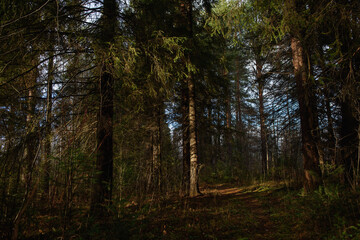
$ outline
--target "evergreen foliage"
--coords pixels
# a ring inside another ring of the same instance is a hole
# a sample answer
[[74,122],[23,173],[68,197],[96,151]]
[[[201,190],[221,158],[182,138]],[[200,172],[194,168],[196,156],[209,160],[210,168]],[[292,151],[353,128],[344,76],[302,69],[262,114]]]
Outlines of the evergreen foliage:
[[[304,230],[306,237],[332,237],[324,233],[329,226],[332,235],[345,239],[354,239],[359,236],[359,226],[355,219],[359,216],[357,196],[360,182],[359,150],[360,92],[360,1],[292,0],[201,0],[131,0],[127,1],[67,0],[2,0],[0,6],[0,239],[104,238],[107,224],[114,225],[113,234],[125,234],[125,228],[117,229],[116,224],[126,226],[149,220],[148,216],[168,206],[178,208],[173,198],[181,198],[185,218],[190,217],[191,205],[203,197],[216,201],[206,187],[222,183],[238,186],[260,182],[275,181],[286,186],[287,192],[271,189],[270,205],[277,201],[292,204],[285,211],[274,206],[272,219],[277,222],[282,216],[294,223],[294,215],[304,219],[295,226]],[[165,222],[160,232],[136,233],[135,238],[177,237],[168,235]],[[216,233],[206,234],[184,219],[190,232],[204,239],[216,239]],[[246,209],[227,209],[229,215],[246,214]],[[311,236],[308,221],[313,221],[317,231]],[[239,204],[237,197],[244,193],[236,192],[232,203]],[[263,203],[262,194],[250,196]],[[279,238],[290,235],[280,229]],[[135,225],[127,230],[134,233]],[[223,237],[235,236],[224,232]],[[229,224],[224,227],[235,231]],[[217,225],[209,220],[209,226]]]

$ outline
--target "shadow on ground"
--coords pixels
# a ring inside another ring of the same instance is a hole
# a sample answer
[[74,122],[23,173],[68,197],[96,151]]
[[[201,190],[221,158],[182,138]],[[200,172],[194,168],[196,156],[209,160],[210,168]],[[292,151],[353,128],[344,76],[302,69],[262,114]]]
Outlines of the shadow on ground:
[[246,239],[263,240],[280,239],[276,231],[277,228],[271,220],[270,211],[269,207],[273,201],[276,205],[277,199],[271,197],[272,193],[280,189],[265,187],[260,185],[254,188],[242,188],[224,185],[214,185],[212,186],[205,186],[201,189],[203,195],[193,198],[184,198],[180,200],[175,199],[166,201],[156,208],[150,209],[145,213],[137,215],[130,225],[133,225],[129,229],[130,235],[130,239]]

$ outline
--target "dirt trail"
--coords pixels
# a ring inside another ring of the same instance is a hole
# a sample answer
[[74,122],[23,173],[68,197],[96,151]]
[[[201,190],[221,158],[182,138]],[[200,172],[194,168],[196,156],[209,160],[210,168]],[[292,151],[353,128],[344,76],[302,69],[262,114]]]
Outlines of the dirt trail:
[[[250,239],[265,239],[269,239],[267,240],[275,239],[273,232],[275,229],[273,224],[270,218],[270,208],[269,210],[265,203],[263,199],[270,200],[267,198],[268,192],[259,192],[245,188],[234,187],[230,187],[223,185],[217,185],[204,190],[204,199],[210,198],[215,195],[221,203],[226,206],[231,206],[232,202],[235,208],[237,204],[241,204],[241,206],[245,211],[248,218],[253,221],[253,227],[246,229],[246,235],[248,235]],[[235,224],[237,220],[240,227],[244,220],[241,216],[235,215],[234,213],[233,218]]]
[[222,185],[215,185],[202,188],[202,195],[194,198],[186,198],[179,200],[164,202],[160,208],[138,218],[135,231],[140,233],[139,239],[215,239],[266,240],[278,239],[276,233],[276,225],[271,221],[269,205],[272,200],[268,197],[269,192],[265,190],[233,187]]

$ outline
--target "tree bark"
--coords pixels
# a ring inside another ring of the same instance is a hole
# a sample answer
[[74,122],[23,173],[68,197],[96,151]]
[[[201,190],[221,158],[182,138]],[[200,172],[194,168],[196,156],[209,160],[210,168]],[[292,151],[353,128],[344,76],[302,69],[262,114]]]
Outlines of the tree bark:
[[325,84],[324,95],[325,107],[327,119],[327,128],[328,134],[327,139],[329,151],[329,155],[330,161],[334,166],[338,161],[337,160],[337,149],[336,138],[334,129],[333,124],[332,112],[331,105],[330,106],[331,101],[329,95],[329,90],[327,86]]
[[[29,193],[32,182],[33,166],[35,162],[36,152],[36,145],[38,142],[38,137],[36,131],[37,127],[37,122],[34,117],[35,117],[36,101],[36,83],[39,73],[36,67],[35,70],[31,71],[27,76],[25,80],[26,81],[26,85],[28,92],[27,106],[26,127],[26,132],[24,153],[25,167],[25,172],[24,179],[26,186],[26,195]],[[38,64],[36,56],[32,63],[35,67],[37,63]]]
[[238,143],[240,150],[240,155],[242,155],[242,147],[243,149],[242,142],[243,144],[242,137],[243,133],[242,132],[243,128],[242,117],[241,98],[240,85],[240,64],[238,59],[236,65],[237,65],[236,84],[236,89],[235,93],[236,101],[236,128]]
[[[19,230],[19,226],[21,219],[34,195],[35,195],[37,188],[37,183],[33,184],[33,174],[37,156],[36,151],[36,146],[38,142],[38,137],[36,133],[37,123],[34,118],[35,114],[36,104],[36,82],[39,75],[38,69],[36,68],[32,71],[30,71],[28,75],[26,75],[24,80],[28,93],[27,105],[26,126],[26,136],[25,138],[23,158],[25,167],[24,170],[23,180],[25,183],[25,191],[22,205],[19,210],[13,221],[13,227],[12,232],[11,239],[14,240],[18,238]],[[34,67],[38,64],[36,56],[32,62],[31,62]],[[20,177],[21,168],[21,164],[19,167],[19,175]],[[17,181],[17,186],[19,183],[19,178]]]
[[317,147],[318,145],[318,127],[316,111],[315,96],[313,90],[313,85],[312,81],[309,77],[304,50],[299,39],[293,36],[291,39],[291,45],[293,60],[294,73],[298,97],[301,124],[302,142],[302,148],[305,180],[304,185],[305,192],[314,191],[320,184],[321,173],[319,165],[319,155]]
[[93,192],[91,206],[91,211],[93,215],[103,215],[106,211],[106,205],[111,205],[113,182],[113,120],[114,112],[113,108],[114,84],[114,78],[112,74],[112,61],[109,55],[109,44],[114,43],[117,23],[117,5],[115,0],[104,0],[103,4],[102,27],[100,39],[100,43],[104,56],[100,79],[100,104],[98,113],[97,138],[97,153],[95,182],[93,186]]
[[195,99],[195,93],[194,84],[192,78],[190,78],[186,81],[188,81],[189,99],[189,132],[190,154],[190,184],[189,195],[192,197],[199,195],[198,186],[198,161],[197,150],[196,127],[196,122]]
[[189,113],[189,102],[188,89],[187,84],[183,83],[182,90],[182,104],[181,108],[182,112],[182,149],[183,167],[182,188],[182,195],[188,196],[189,194],[190,176],[190,154],[189,133],[189,123],[188,119]]
[[[187,177],[189,176],[189,180],[188,185],[189,196],[193,197],[199,194],[198,187],[198,163],[196,129],[196,108],[195,97],[194,80],[191,72],[187,72],[188,76],[184,79],[183,90],[188,93],[183,92],[183,100],[187,99],[186,98],[186,94],[188,94],[188,105],[183,107],[183,119],[184,123],[187,122],[183,126],[183,172],[184,170],[183,179],[183,186],[186,195],[187,189],[187,183],[186,185]],[[185,32],[186,37],[188,38],[188,42],[189,48],[193,48],[193,26],[192,28],[193,22],[193,0],[181,0],[180,3],[180,10],[183,17],[183,22],[181,23]],[[184,59],[184,64],[191,64],[190,52]],[[185,109],[189,110],[187,111],[188,117],[186,122],[185,118]],[[181,103],[186,104],[186,100]],[[189,149],[189,153],[185,152]],[[188,141],[186,138],[188,134]],[[187,170],[190,174],[188,175]],[[189,144],[189,147],[186,145]],[[189,156],[189,161],[188,158],[188,154]]]
[[[231,168],[232,164],[232,142],[231,123],[231,95],[229,90],[228,88],[230,87],[227,87],[226,102],[225,101],[226,107],[226,125],[225,136],[226,144],[225,142],[226,152],[226,156],[228,164]],[[226,76],[225,74],[225,78],[227,78]]]
[[47,198],[49,197],[50,174],[50,170],[51,144],[51,135],[52,113],[52,90],[53,90],[52,86],[53,82],[54,60],[53,53],[50,53],[47,72],[48,70],[47,89],[47,101],[46,106],[45,133],[44,154],[43,152],[44,164],[44,170],[43,189],[44,193]]
[[345,96],[345,100],[341,102],[341,113],[342,119],[341,124],[340,135],[341,157],[343,165],[345,169],[344,176],[346,184],[354,188],[358,184],[355,178],[358,177],[356,173],[358,156],[358,142],[359,140],[358,135],[359,121],[355,118],[354,113],[355,115],[355,110],[351,105],[351,101],[355,101]]
[[339,57],[342,61],[339,75],[341,82],[341,91],[340,100],[341,114],[340,137],[339,141],[341,149],[340,148],[341,161],[344,168],[344,179],[346,184],[355,189],[359,183],[358,168],[359,150],[358,152],[359,140],[358,134],[360,117],[359,110],[360,112],[360,104],[358,87],[359,82],[358,73],[360,58],[358,52],[357,47],[354,48],[353,42],[355,42],[358,37],[352,28],[350,22],[347,25],[338,30],[338,32],[341,44],[341,53]]
[[260,125],[261,148],[262,169],[262,173],[264,177],[267,175],[268,169],[268,155],[267,142],[266,125],[265,121],[266,121],[265,117],[264,108],[264,98],[263,94],[264,88],[264,77],[262,73],[262,67],[263,67],[259,60],[257,60],[256,63],[256,78],[258,85],[259,103]]
[[155,106],[156,109],[154,113],[154,117],[155,121],[154,126],[152,132],[152,172],[153,178],[152,176],[153,182],[152,184],[154,188],[153,191],[158,194],[161,192],[161,143],[162,121],[162,110],[161,106]]

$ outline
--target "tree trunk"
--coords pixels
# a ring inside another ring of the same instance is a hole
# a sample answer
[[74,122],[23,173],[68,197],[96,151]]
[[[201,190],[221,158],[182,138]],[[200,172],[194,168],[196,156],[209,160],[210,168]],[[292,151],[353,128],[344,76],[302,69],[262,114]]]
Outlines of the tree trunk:
[[226,154],[227,162],[230,167],[232,166],[232,142],[231,123],[231,95],[229,89],[227,89],[226,103],[226,121],[225,140]]
[[186,81],[188,81],[189,99],[189,132],[190,154],[190,185],[189,194],[191,197],[199,195],[198,186],[198,161],[197,150],[196,127],[196,123],[195,100],[195,93],[194,84],[192,78],[190,78]]
[[[188,105],[183,107],[183,119],[184,123],[186,122],[183,126],[183,172],[184,170],[183,179],[183,187],[185,191],[185,195],[187,192],[187,183],[186,185],[187,177],[189,176],[189,182],[188,186],[189,196],[193,197],[199,194],[198,187],[198,158],[197,151],[196,124],[195,107],[196,109],[195,99],[194,80],[191,72],[186,73],[189,75],[184,81],[183,90],[183,104],[186,104],[186,94],[188,97]],[[193,47],[193,26],[192,28],[193,20],[193,15],[192,8],[193,0],[181,0],[180,3],[180,10],[182,14],[183,18],[183,22],[181,23],[188,39],[188,44],[190,48]],[[184,64],[191,64],[190,53],[184,59]],[[188,113],[187,111],[188,117],[187,121],[185,119],[185,111],[187,107]],[[189,153],[185,152],[189,149]],[[186,138],[188,134],[188,141]],[[187,158],[189,154],[189,161]],[[189,175],[188,174],[187,171],[189,171]],[[189,147],[186,145],[189,144]]]
[[50,174],[50,170],[51,144],[51,135],[52,113],[52,91],[54,64],[54,59],[53,54],[51,51],[49,58],[47,73],[48,74],[47,85],[47,101],[46,105],[45,132],[45,136],[44,151],[43,155],[44,161],[44,167],[43,188],[44,194],[48,199],[49,195]]
[[351,105],[351,101],[355,101],[353,99],[349,99],[347,96],[341,104],[341,115],[342,117],[340,133],[341,158],[345,169],[345,183],[354,188],[356,187],[357,182],[355,178],[358,177],[356,173],[357,166],[358,162],[358,135],[359,121],[355,118],[354,113],[355,115],[355,109]]
[[267,153],[268,155],[267,144],[266,123],[265,124],[264,102],[263,92],[264,88],[264,80],[262,72],[262,65],[257,59],[256,66],[256,78],[258,85],[259,103],[260,123],[261,148],[262,169],[262,173],[264,177],[267,175],[268,169],[268,160]]
[[187,84],[185,87],[185,83],[183,83],[182,90],[182,108],[181,106],[182,113],[182,148],[183,167],[182,188],[182,195],[189,196],[190,174],[190,154],[189,133],[189,123],[188,119],[189,113],[189,102],[188,89]]
[[[24,169],[23,182],[24,180],[26,186],[22,205],[19,210],[13,221],[12,237],[10,238],[14,240],[18,238],[20,221],[37,190],[37,183],[33,185],[33,176],[34,168],[36,161],[36,146],[38,142],[38,137],[36,133],[37,123],[34,118],[35,114],[36,104],[36,81],[38,77],[39,73],[36,67],[35,70],[31,71],[25,78],[25,85],[27,89],[28,93],[27,105],[26,126],[26,133],[23,159],[25,168]],[[31,63],[35,66],[38,62],[36,56]],[[20,183],[17,181],[17,185]],[[21,171],[20,166],[19,171]]]
[[109,44],[113,43],[115,38],[117,21],[117,5],[115,0],[104,0],[103,4],[102,27],[100,42],[104,57],[103,62],[100,79],[100,103],[98,115],[97,136],[97,146],[96,173],[92,196],[91,209],[92,214],[97,215],[103,215],[106,211],[106,205],[111,205],[113,182],[113,118],[114,112],[113,108],[114,82],[114,78],[112,74],[112,61],[108,51],[109,51]]
[[[36,151],[36,146],[38,142],[38,137],[36,131],[37,127],[37,121],[35,120],[36,98],[36,83],[39,73],[36,67],[35,70],[31,71],[27,76],[25,80],[28,93],[27,105],[26,128],[25,146],[24,150],[25,170],[24,180],[26,185],[26,195],[29,191],[32,183],[32,179],[33,167],[35,163]],[[38,64],[36,57],[32,62],[32,66]]]
[[354,38],[358,38],[355,32],[353,33],[350,22],[349,24],[341,28],[338,33],[340,37],[341,47],[341,53],[340,58],[344,62],[340,63],[341,69],[339,73],[341,82],[341,100],[340,104],[341,110],[340,141],[340,148],[341,161],[345,169],[344,176],[345,183],[352,188],[356,188],[359,183],[358,180],[359,176],[357,174],[358,170],[358,150],[359,140],[358,135],[360,116],[360,104],[358,87],[359,83],[358,72],[360,59],[359,55],[353,46]]
[[158,194],[161,192],[161,142],[162,122],[161,115],[162,113],[161,106],[155,106],[156,110],[154,113],[154,118],[156,122],[155,123],[152,132],[152,173],[153,177],[152,178],[153,182],[152,184],[154,188],[154,192]]
[[332,112],[330,102],[329,94],[329,90],[327,86],[325,84],[324,95],[325,106],[327,119],[328,140],[329,154],[330,161],[334,166],[337,162],[337,149],[336,138],[334,129],[333,125]]
[[240,155],[242,156],[242,152],[243,146],[242,147],[243,142],[242,139],[243,132],[242,114],[241,101],[240,82],[240,64],[238,59],[237,61],[237,65],[236,84],[236,89],[235,93],[236,101],[236,129],[238,145],[240,151]]
[[314,85],[308,75],[305,53],[300,41],[297,37],[291,37],[291,45],[293,60],[294,74],[295,78],[299,104],[301,125],[302,141],[302,148],[304,167],[305,180],[304,184],[304,188],[306,192],[312,191],[316,189],[320,182],[321,173],[319,165],[319,155],[317,147],[318,142],[318,126],[316,112],[315,96],[313,90],[313,85]]

